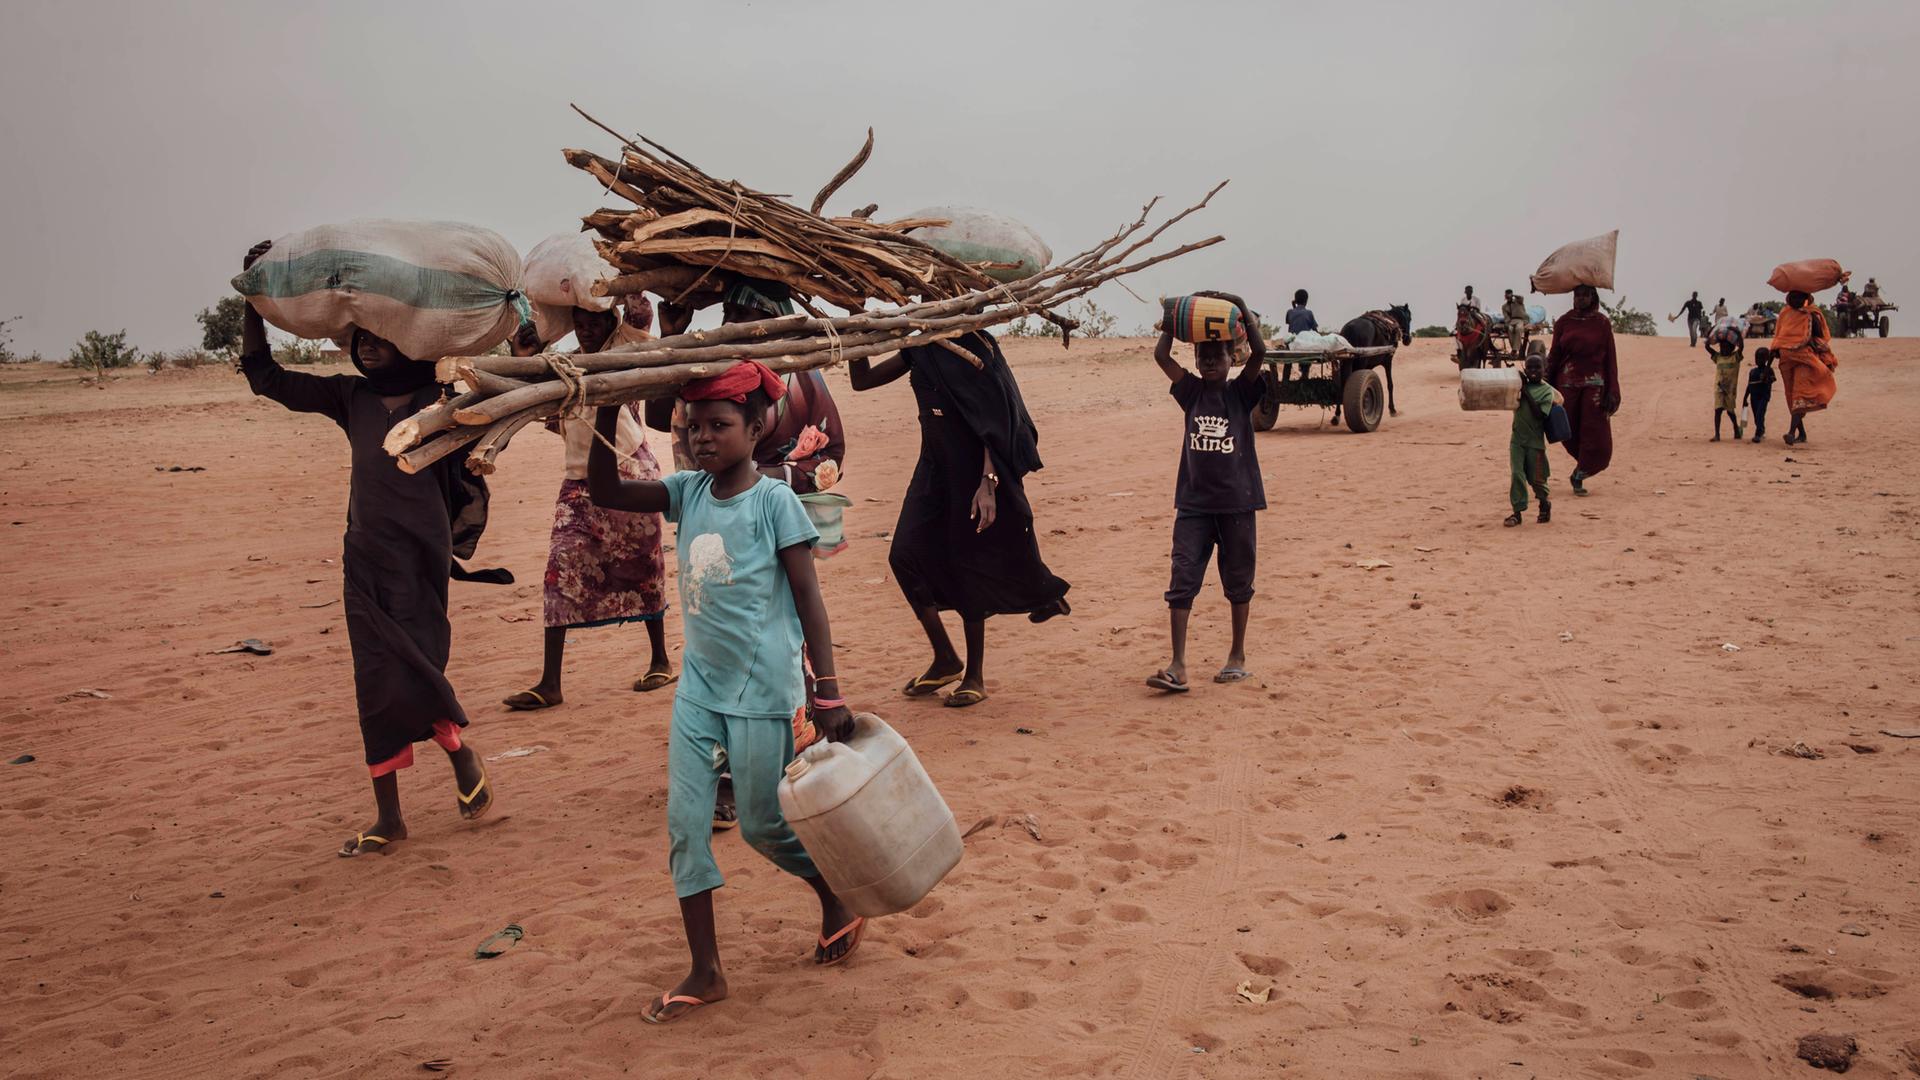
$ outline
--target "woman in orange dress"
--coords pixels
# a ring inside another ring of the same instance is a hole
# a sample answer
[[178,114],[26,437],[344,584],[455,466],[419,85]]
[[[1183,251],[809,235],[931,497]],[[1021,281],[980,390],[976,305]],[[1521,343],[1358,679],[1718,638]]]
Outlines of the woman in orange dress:
[[1780,311],[1771,351],[1777,361],[1780,381],[1791,416],[1791,425],[1783,440],[1789,445],[1807,441],[1804,419],[1805,413],[1826,409],[1838,389],[1834,374],[1839,362],[1830,349],[1830,329],[1826,319],[1807,292],[1793,291],[1787,294],[1787,307]]

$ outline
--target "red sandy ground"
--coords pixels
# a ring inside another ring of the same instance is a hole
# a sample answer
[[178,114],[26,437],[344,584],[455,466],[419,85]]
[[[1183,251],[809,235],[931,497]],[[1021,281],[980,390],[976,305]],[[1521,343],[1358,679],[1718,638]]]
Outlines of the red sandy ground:
[[[1625,340],[1616,465],[1576,501],[1556,448],[1556,521],[1504,530],[1507,416],[1459,411],[1443,341],[1401,351],[1399,416],[1365,437],[1328,429],[1319,410],[1291,410],[1257,444],[1268,482],[1248,684],[1216,688],[1227,611],[1211,584],[1194,616],[1194,693],[1163,699],[1141,682],[1165,657],[1163,591],[1179,416],[1142,341],[1013,346],[1049,467],[1030,484],[1045,554],[1075,585],[1070,619],[991,624],[990,703],[958,712],[896,694],[926,660],[884,560],[918,437],[905,385],[857,397],[834,375],[851,432],[849,551],[822,567],[849,695],[908,734],[972,836],[961,867],[916,910],[874,923],[853,963],[824,971],[807,962],[817,919],[805,890],[723,835],[720,922],[734,998],[665,1029],[639,1022],[641,1003],[685,968],[665,863],[663,737],[670,701],[626,689],[645,661],[637,627],[577,634],[562,709],[509,715],[495,703],[538,669],[540,575],[560,442],[529,430],[503,459],[483,562],[514,568],[517,587],[453,586],[454,678],[482,753],[547,748],[492,764],[500,812],[475,828],[458,822],[448,770],[429,749],[402,782],[413,836],[388,856],[340,861],[331,852],[369,816],[336,578],[348,462],[334,428],[257,401],[226,371],[126,377],[99,391],[42,370],[0,377],[0,597],[7,705],[0,706],[0,764],[0,1071],[17,1077],[414,1076],[433,1058],[468,1076],[1724,1077],[1802,1076],[1794,1040],[1816,1030],[1857,1036],[1856,1077],[1905,1075],[1916,1024],[1918,742],[1880,733],[1920,727],[1914,414],[1920,349],[1904,340],[1841,343],[1840,395],[1803,448],[1770,443],[1709,443],[1711,366],[1675,341]],[[527,937],[500,960],[475,962],[474,945],[511,920]],[[242,636],[269,639],[274,656],[209,655]],[[1798,740],[1826,753],[1819,761],[1775,754]],[[1273,991],[1265,1005],[1235,999],[1243,982]]]

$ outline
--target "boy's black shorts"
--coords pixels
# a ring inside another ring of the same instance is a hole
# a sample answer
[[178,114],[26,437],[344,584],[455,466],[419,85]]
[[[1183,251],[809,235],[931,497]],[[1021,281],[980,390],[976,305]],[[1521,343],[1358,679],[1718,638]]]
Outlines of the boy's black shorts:
[[1201,589],[1210,556],[1217,545],[1219,574],[1225,594],[1230,603],[1242,603],[1250,600],[1254,593],[1253,583],[1256,559],[1256,531],[1254,510],[1232,514],[1210,514],[1181,511],[1177,513],[1173,533],[1171,582],[1164,598],[1171,609],[1190,608]]

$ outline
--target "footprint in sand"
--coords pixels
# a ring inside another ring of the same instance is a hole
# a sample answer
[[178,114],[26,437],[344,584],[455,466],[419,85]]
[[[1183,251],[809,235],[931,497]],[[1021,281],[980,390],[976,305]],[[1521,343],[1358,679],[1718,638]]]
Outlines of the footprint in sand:
[[1498,917],[1513,907],[1512,903],[1500,893],[1484,888],[1474,888],[1455,892],[1438,894],[1425,899],[1429,906],[1450,911],[1462,920],[1476,922]]

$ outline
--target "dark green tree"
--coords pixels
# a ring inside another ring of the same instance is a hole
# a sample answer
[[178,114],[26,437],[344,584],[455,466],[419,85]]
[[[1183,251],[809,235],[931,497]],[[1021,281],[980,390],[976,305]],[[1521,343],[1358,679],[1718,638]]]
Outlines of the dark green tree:
[[221,298],[212,308],[203,308],[195,317],[203,328],[202,349],[230,355],[238,351],[241,342],[242,324],[247,301],[237,294]]

